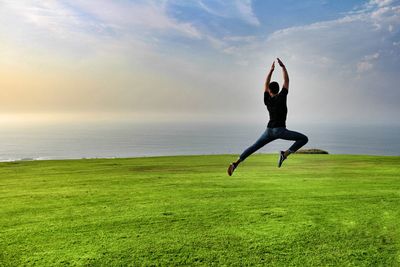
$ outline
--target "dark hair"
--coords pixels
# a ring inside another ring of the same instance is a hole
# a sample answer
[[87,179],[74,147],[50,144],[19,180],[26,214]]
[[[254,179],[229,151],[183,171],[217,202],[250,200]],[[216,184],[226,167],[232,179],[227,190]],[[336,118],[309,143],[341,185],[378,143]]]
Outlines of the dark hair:
[[274,81],[270,83],[269,86],[270,92],[273,94],[277,94],[279,91],[279,84],[276,82]]

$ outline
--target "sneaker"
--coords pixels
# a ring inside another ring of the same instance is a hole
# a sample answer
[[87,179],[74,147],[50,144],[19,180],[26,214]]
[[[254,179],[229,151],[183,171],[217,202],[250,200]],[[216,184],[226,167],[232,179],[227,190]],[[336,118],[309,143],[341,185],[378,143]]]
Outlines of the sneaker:
[[280,168],[283,162],[286,158],[284,155],[284,151],[280,151],[280,154],[278,162],[278,167]]
[[233,163],[232,162],[229,166],[227,171],[229,176],[231,176],[236,168],[238,166]]

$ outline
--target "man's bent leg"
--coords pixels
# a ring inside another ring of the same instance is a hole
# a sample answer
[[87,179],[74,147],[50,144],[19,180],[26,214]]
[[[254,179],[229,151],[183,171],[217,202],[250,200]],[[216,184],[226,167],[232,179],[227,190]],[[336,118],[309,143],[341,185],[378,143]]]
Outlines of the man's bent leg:
[[296,142],[286,151],[285,152],[285,157],[286,157],[290,154],[295,152],[303,146],[308,142],[308,137],[301,133],[293,131],[287,129],[278,137],[281,139],[288,140],[292,140]]

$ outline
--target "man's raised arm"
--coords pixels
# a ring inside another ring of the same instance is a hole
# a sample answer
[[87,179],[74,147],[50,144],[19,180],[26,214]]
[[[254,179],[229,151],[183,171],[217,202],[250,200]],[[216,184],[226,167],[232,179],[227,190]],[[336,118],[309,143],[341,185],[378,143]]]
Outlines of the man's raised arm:
[[265,92],[269,90],[269,86],[271,79],[272,74],[274,70],[275,64],[275,62],[273,62],[270,70],[267,76],[265,84],[265,90],[264,90]]
[[282,61],[278,58],[277,59],[279,64],[282,68],[284,81],[282,88],[290,89],[289,88],[289,78],[288,73],[285,66]]

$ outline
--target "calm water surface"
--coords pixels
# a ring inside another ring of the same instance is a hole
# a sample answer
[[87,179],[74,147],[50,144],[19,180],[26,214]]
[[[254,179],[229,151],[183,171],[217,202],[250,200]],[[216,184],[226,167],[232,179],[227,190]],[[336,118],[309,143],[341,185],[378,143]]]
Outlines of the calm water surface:
[[[130,157],[163,155],[240,153],[255,141],[264,130],[266,126],[262,124],[240,123],[230,124],[196,122],[176,123],[159,122],[148,123],[128,122],[123,122],[43,123],[24,125],[4,125],[0,132],[0,161],[6,161],[24,159],[49,159],[113,157]],[[289,129],[302,132],[308,136],[310,140],[306,147],[323,149],[333,154],[400,155],[400,126],[362,126],[306,125],[290,125]],[[292,142],[279,140],[267,145],[258,152],[273,153],[288,148]]]

